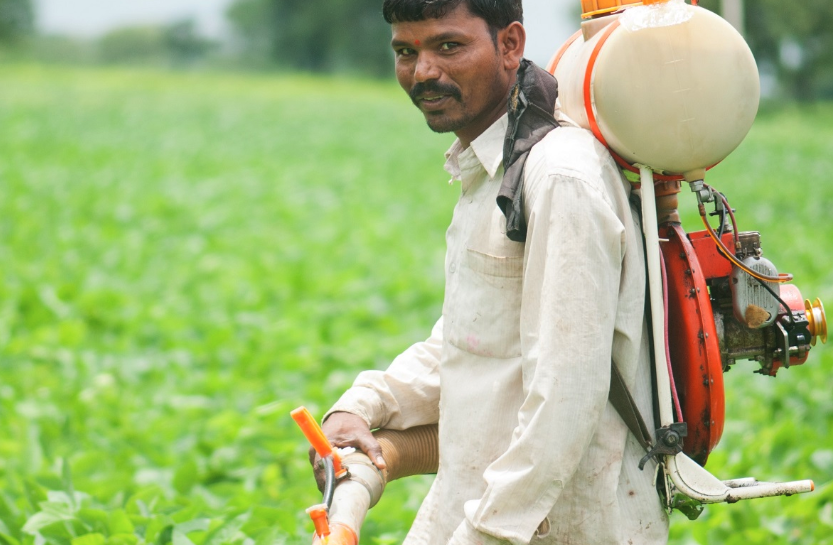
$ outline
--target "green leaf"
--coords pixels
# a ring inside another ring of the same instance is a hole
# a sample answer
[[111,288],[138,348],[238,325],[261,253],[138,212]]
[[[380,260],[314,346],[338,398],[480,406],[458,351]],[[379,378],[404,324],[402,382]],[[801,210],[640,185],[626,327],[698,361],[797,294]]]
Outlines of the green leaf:
[[[173,524],[171,523],[170,518],[164,515],[154,515],[147,524],[145,531],[144,538],[147,543],[153,543],[158,541],[163,533],[170,527],[172,528]],[[168,535],[165,542],[170,541],[170,535]]]
[[191,459],[177,469],[173,478],[173,486],[179,493],[184,494],[188,493],[199,480],[199,470],[197,465]]
[[211,532],[207,537],[203,545],[222,545],[231,541],[234,536],[245,523],[248,519],[250,513],[246,512],[228,521]]
[[32,509],[38,511],[38,505],[42,502],[47,501],[47,490],[34,481],[26,478],[23,482],[25,495]]
[[[75,491],[72,479],[70,464],[68,458],[62,458],[62,477],[64,488],[70,498],[74,503]],[[87,544],[90,545],[98,545],[96,544]]]
[[110,512],[108,516],[108,527],[111,536],[118,534],[133,534],[134,530],[134,526],[127,514],[123,509],[117,509]]
[[92,532],[107,532],[108,528],[108,523],[109,517],[107,511],[102,509],[86,508],[82,508],[75,513],[76,517]]
[[186,534],[197,531],[204,531],[208,530],[210,523],[210,519],[194,519],[174,525],[174,531]]
[[283,545],[286,541],[285,534],[278,528],[273,526],[273,527],[265,529],[258,534],[255,540],[255,545]]
[[158,545],[166,545],[172,541],[173,529],[173,525],[169,525],[164,528],[159,534],[155,542]]
[[74,516],[66,505],[58,503],[41,502],[41,511],[36,513],[26,521],[22,529],[24,533],[34,534],[46,527],[57,522],[74,520]]
[[[76,502],[65,492],[61,490],[49,490],[47,493],[47,503],[57,506],[62,506],[61,509],[65,508],[68,512],[72,513],[76,511]],[[42,508],[45,502],[41,502],[41,506]]]
[[180,531],[174,530],[172,536],[172,544],[175,545],[195,545],[184,533]]
[[105,537],[99,533],[92,533],[80,536],[71,540],[71,545],[104,545],[106,541]]
[[16,539],[10,535],[4,532],[0,534],[0,541],[1,541],[7,545],[20,545],[20,542]]
[[16,517],[20,515],[20,510],[15,504],[13,499],[9,496],[8,491],[0,491],[0,517]]
[[110,536],[107,540],[106,545],[138,545],[139,537],[134,534],[122,533],[118,533]]

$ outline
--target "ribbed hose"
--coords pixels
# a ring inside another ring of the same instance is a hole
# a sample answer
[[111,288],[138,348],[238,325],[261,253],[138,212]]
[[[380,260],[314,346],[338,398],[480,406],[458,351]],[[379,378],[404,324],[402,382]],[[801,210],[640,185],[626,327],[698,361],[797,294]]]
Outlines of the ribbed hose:
[[387,469],[385,473],[386,482],[390,482],[400,478],[415,475],[437,473],[439,463],[438,426],[434,424],[412,428],[403,431],[387,430],[378,430],[374,434],[381,447],[383,457],[386,463]]

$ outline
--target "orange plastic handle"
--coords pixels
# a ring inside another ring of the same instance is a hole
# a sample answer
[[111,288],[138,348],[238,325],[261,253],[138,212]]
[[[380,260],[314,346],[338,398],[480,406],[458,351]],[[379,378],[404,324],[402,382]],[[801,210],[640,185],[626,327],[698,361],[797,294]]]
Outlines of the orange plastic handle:
[[292,417],[301,429],[307,439],[320,457],[324,458],[328,456],[332,456],[335,472],[337,477],[341,477],[346,471],[341,467],[341,459],[324,434],[321,428],[316,421],[305,407],[301,406],[290,412]]
[[331,445],[318,424],[307,409],[302,406],[297,408],[290,413],[292,417],[301,429],[307,439],[316,451],[319,456],[323,458],[333,453],[333,449]]

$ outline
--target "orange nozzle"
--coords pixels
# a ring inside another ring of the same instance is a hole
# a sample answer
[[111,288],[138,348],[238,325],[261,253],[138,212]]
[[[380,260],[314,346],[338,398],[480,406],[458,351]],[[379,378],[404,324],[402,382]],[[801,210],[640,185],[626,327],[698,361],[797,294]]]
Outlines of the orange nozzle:
[[301,406],[290,412],[292,417],[301,429],[307,439],[320,457],[324,458],[328,456],[332,456],[336,477],[340,477],[347,471],[341,467],[341,459],[324,434],[321,428],[316,421],[305,407]]
[[336,523],[332,526],[330,535],[326,537],[320,537],[316,534],[313,539],[313,545],[357,545],[358,541],[358,538],[356,534],[352,529],[345,525]]
[[328,507],[324,504],[321,504],[312,506],[306,510],[313,522],[315,529],[315,535],[321,538],[325,538],[330,535],[330,531],[328,519]]

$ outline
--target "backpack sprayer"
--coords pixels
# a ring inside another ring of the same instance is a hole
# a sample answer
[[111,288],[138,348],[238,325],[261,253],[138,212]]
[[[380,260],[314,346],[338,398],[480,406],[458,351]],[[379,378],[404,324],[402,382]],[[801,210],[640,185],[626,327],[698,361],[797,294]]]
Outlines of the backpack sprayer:
[[[563,112],[604,142],[629,179],[640,187],[648,271],[660,422],[656,448],[665,454],[665,469],[674,491],[703,504],[812,491],[813,482],[760,483],[751,478],[721,482],[702,467],[722,435],[725,411],[723,373],[739,359],[751,359],[760,363],[759,373],[774,377],[780,368],[804,363],[817,338],[826,343],[827,329],[823,303],[803,301],[789,274],[780,273],[763,255],[758,231],[739,232],[735,214],[726,197],[704,182],[706,171],[729,155],[747,135],[757,112],[760,94],[757,65],[745,41],[733,27],[714,13],[678,0],[582,0],[585,23],[554,56],[547,69],[559,80]],[[705,231],[688,234],[682,228],[677,210],[678,196],[684,181],[695,195]],[[716,231],[709,223],[706,206],[712,206],[720,224]]]
[[[646,250],[660,426],[651,454],[659,456],[665,475],[665,498],[669,508],[695,504],[694,517],[704,504],[809,492],[815,488],[811,480],[769,484],[752,478],[719,480],[703,467],[722,435],[725,413],[723,374],[740,359],[758,361],[757,373],[775,377],[779,369],[804,363],[817,340],[827,341],[826,317],[821,300],[805,301],[789,274],[781,273],[763,254],[760,232],[739,230],[735,213],[725,196],[705,182],[705,172],[728,156],[744,139],[756,116],[760,95],[759,73],[751,52],[740,34],[718,15],[680,0],[582,0],[583,26],[559,49],[547,68],[559,81],[561,111],[604,143],[640,195]],[[328,514],[335,527],[347,526],[346,537],[327,536],[322,523],[316,522],[316,540],[333,545],[355,544],[367,510],[377,502],[386,482],[402,476],[437,472],[436,425],[398,432],[376,431],[388,468],[381,473],[363,453],[350,453],[349,474],[335,485],[338,476],[328,469],[328,488],[334,497]],[[705,229],[691,234],[683,231],[678,212],[678,196],[685,181],[694,195]],[[713,229],[708,216],[717,217],[718,227]],[[324,460],[331,448],[318,451]]]

